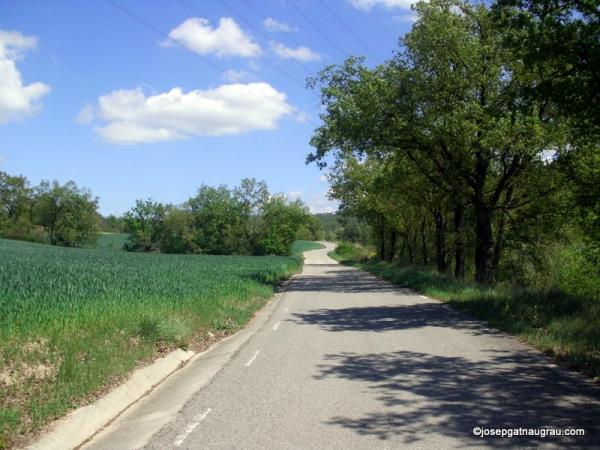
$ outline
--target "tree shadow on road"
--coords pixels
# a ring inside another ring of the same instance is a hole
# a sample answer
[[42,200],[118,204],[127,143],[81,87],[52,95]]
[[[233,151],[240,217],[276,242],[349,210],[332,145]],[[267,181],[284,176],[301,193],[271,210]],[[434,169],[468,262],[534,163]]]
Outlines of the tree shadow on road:
[[[365,381],[381,403],[381,408],[361,417],[336,416],[327,423],[350,429],[361,435],[372,435],[384,440],[394,437],[407,444],[414,443],[432,436],[458,438],[466,446],[490,445],[502,447],[528,446],[543,443],[580,447],[597,446],[600,429],[600,389],[596,386],[560,373],[544,366],[533,355],[488,350],[486,360],[475,361],[460,357],[450,357],[407,351],[373,354],[342,353],[325,355],[326,363],[319,367],[320,373],[315,377],[320,380],[338,378],[360,382],[363,388]],[[585,429],[586,436],[562,437],[518,437],[499,439],[489,438],[481,439],[473,436],[472,429],[477,426],[491,428],[506,427],[511,428],[572,427]]]
[[340,308],[324,308],[312,310],[304,313],[295,313],[292,320],[299,324],[317,325],[326,331],[337,332],[351,331],[382,332],[394,330],[402,330],[426,327],[439,327],[456,329],[466,331],[473,335],[505,335],[500,332],[486,327],[479,321],[469,318],[466,314],[452,309],[438,302],[413,300],[417,303],[402,305],[392,305]]
[[[331,265],[332,270],[328,270],[319,275],[304,274],[294,279],[287,289],[289,291],[307,292],[322,291],[338,293],[363,293],[367,292],[371,293],[392,292],[415,295],[413,291],[394,285],[368,273],[354,269],[341,269],[339,265]],[[325,265],[317,265],[321,267]]]

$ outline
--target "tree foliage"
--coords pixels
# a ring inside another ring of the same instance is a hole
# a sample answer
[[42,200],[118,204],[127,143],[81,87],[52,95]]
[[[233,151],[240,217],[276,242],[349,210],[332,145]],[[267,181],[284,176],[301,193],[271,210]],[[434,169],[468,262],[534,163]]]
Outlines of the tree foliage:
[[22,239],[49,243],[55,245],[74,247],[93,245],[96,241],[99,223],[97,209],[98,203],[89,190],[79,188],[74,182],[70,181],[63,185],[56,182],[42,181],[38,186],[32,187],[24,176],[12,176],[0,171],[0,236],[15,239]]
[[[594,171],[577,170],[575,162],[584,154],[574,132],[568,110],[542,89],[540,80],[551,72],[549,66],[528,66],[523,47],[511,45],[522,30],[506,27],[508,15],[478,4],[456,0],[434,0],[416,5],[418,19],[409,33],[403,38],[393,59],[375,68],[366,67],[362,58],[350,58],[341,65],[328,66],[309,82],[309,86],[320,89],[323,107],[322,122],[310,141],[315,150],[306,161],[329,166],[333,197],[341,201],[341,210],[369,221],[380,258],[416,265],[435,265],[440,272],[449,271],[453,262],[455,276],[461,278],[472,272],[476,281],[484,283],[513,276],[527,264],[535,263],[544,244],[559,239],[566,223],[570,222],[569,204],[574,193],[567,185],[567,166],[577,175],[594,179]],[[597,198],[597,188],[574,190],[582,198]],[[595,202],[587,210],[593,222]],[[595,145],[588,160],[598,153]]]
[[310,214],[307,208],[299,201],[291,202],[281,195],[271,195],[265,182],[252,179],[244,179],[237,188],[231,189],[224,185],[217,187],[202,185],[196,194],[179,207],[154,202],[150,200],[140,201],[125,216],[125,231],[130,235],[125,249],[132,251],[158,251],[166,253],[243,254],[290,255],[293,241],[299,238],[318,239],[321,226]]

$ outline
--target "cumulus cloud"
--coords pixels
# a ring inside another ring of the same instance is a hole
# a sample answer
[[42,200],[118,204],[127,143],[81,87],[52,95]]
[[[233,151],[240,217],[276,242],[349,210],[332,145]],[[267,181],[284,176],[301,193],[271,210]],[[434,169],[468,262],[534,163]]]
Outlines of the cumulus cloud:
[[254,81],[258,78],[255,75],[245,70],[241,70],[229,69],[223,73],[222,78],[227,81],[237,83],[241,82]]
[[0,30],[0,124],[18,120],[36,114],[41,108],[40,100],[50,92],[50,87],[42,82],[36,82],[25,85],[15,63],[23,57],[24,52],[34,49],[37,44],[36,37],[26,36],[18,32]]
[[321,59],[321,56],[310,49],[306,47],[302,46],[295,48],[295,49],[287,47],[280,43],[271,43],[271,49],[275,54],[281,58],[286,59],[293,59],[298,61],[303,62],[317,61]]
[[168,46],[176,43],[200,55],[214,54],[219,57],[235,56],[246,57],[257,57],[261,52],[261,47],[252,40],[251,36],[247,35],[238,25],[233,18],[224,17],[220,19],[218,27],[212,28],[209,21],[203,18],[191,18],[185,21],[175,28],[169,34],[169,39],[162,44]]
[[263,25],[268,31],[273,32],[293,32],[298,31],[298,28],[290,26],[286,23],[268,17],[263,21]]
[[167,92],[148,96],[140,89],[114,91],[99,98],[96,115],[108,123],[95,129],[106,142],[117,144],[135,144],[176,140],[195,135],[212,136],[243,133],[255,130],[276,129],[279,119],[294,112],[294,108],[287,103],[286,95],[278,91],[268,83],[258,82],[245,84],[238,83],[226,84],[208,90],[194,90],[186,93],[178,86]]
[[375,7],[382,7],[388,9],[393,9],[397,8],[406,9],[410,9],[412,5],[417,2],[414,0],[348,0],[351,5],[355,8],[361,10],[367,11]]
[[398,22],[403,23],[415,23],[418,19],[418,15],[415,13],[411,12],[406,14],[398,15],[393,16],[393,19]]
[[90,123],[94,118],[94,110],[93,106],[88,103],[82,108],[78,114],[75,119],[76,122],[82,124]]

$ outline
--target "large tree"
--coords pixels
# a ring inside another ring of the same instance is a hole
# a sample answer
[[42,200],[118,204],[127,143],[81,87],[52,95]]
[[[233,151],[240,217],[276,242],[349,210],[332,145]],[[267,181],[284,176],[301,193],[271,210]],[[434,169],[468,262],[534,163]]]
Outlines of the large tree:
[[348,153],[380,160],[392,154],[397,156],[388,159],[411,165],[424,182],[420,195],[428,201],[436,232],[438,268],[444,266],[444,236],[450,220],[447,210],[452,210],[457,257],[461,255],[463,214],[466,205],[471,208],[475,238],[474,253],[475,280],[486,283],[494,281],[496,262],[500,257],[507,225],[506,217],[524,205],[552,192],[536,174],[545,167],[542,157],[545,151],[560,144],[558,127],[542,101],[523,101],[522,93],[532,82],[519,59],[503,43],[502,30],[497,27],[489,10],[483,6],[460,1],[434,0],[416,5],[418,19],[411,32],[406,35],[395,58],[381,67],[370,69],[364,67],[360,59],[349,59],[344,65],[327,67],[311,84],[320,85],[325,112],[322,116],[324,123],[315,133],[311,142],[316,149],[308,160],[323,163],[332,152],[339,161]]

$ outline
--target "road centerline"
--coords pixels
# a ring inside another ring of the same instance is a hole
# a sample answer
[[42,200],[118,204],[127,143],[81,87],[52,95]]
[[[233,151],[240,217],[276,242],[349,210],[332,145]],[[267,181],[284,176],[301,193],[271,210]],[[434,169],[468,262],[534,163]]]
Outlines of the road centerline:
[[245,366],[248,367],[255,361],[257,357],[260,352],[260,350],[257,350],[248,362],[245,363]]

